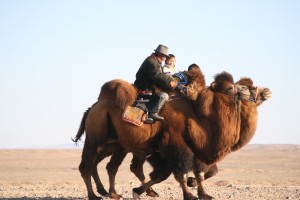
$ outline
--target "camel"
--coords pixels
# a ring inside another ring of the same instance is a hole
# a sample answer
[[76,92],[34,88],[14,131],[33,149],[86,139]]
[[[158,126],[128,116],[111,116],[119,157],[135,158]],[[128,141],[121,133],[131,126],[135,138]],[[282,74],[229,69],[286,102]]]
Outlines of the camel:
[[[153,151],[153,144],[159,144],[158,148],[164,153],[171,149],[179,150],[179,146],[185,147],[181,151],[181,156],[171,159],[180,161],[182,158],[181,165],[171,165],[175,167],[168,170],[167,174],[174,173],[179,182],[183,183],[182,176],[185,173],[193,168],[193,161],[194,153],[197,154],[208,163],[212,163],[223,158],[227,154],[230,149],[229,145],[218,141],[224,141],[220,138],[226,138],[230,144],[235,144],[237,140],[237,129],[239,122],[239,103],[230,97],[223,94],[214,93],[211,88],[203,88],[202,94],[198,105],[200,109],[205,105],[211,106],[198,113],[200,116],[204,113],[211,118],[198,120],[197,115],[193,112],[193,108],[187,100],[175,101],[170,102],[162,109],[162,114],[168,115],[168,119],[161,123],[156,123],[152,125],[146,125],[142,127],[135,127],[120,120],[121,111],[127,105],[131,105],[136,98],[136,92],[132,86],[126,82],[119,80],[107,83],[103,86],[100,94],[99,101],[89,110],[89,114],[84,116],[84,128],[86,132],[86,138],[82,156],[82,161],[79,168],[88,190],[88,195],[90,199],[97,198],[91,187],[91,174],[98,186],[102,186],[94,164],[108,154],[106,148],[113,149],[111,143],[108,142],[108,138],[117,138],[123,150],[118,152],[118,155],[128,152],[132,152],[136,155],[143,157],[149,154]],[[122,158],[116,161],[115,153],[109,152],[113,155],[111,161],[107,167],[109,174],[117,172],[112,166],[117,162],[122,162]],[[200,141],[192,147],[185,145],[186,136],[191,137],[195,141],[200,139],[208,141],[206,144]],[[209,140],[214,137],[218,138],[212,144],[216,145],[215,151],[211,151],[209,147]],[[186,191],[186,186],[182,183],[185,199],[193,199],[192,195]],[[227,121],[211,127],[208,121],[217,122],[222,121]],[[120,102],[115,100],[116,95],[125,94],[125,98],[119,98]],[[222,103],[226,105],[224,112],[219,112],[222,108]],[[110,120],[113,126],[108,126],[104,125]],[[198,126],[200,120],[207,125]],[[193,126],[197,127],[197,132],[193,131]],[[216,83],[212,88],[217,88],[218,84]],[[219,127],[225,124],[228,125],[223,128]],[[77,140],[81,137],[80,133],[76,139]],[[201,130],[202,132],[198,139],[198,135]],[[173,120],[178,118],[177,123]],[[120,148],[117,144],[115,148]],[[180,137],[176,138],[177,134]],[[162,180],[159,177],[158,181]],[[212,134],[213,131],[217,133]],[[231,139],[228,135],[232,136]]]
[[[246,100],[242,100],[241,111],[241,125],[239,133],[239,138],[238,142],[231,147],[231,151],[235,151],[239,149],[249,142],[255,133],[257,121],[257,106],[261,105],[263,102],[271,97],[271,92],[268,88],[254,87],[252,80],[248,78],[244,78],[238,82],[248,86],[251,91],[252,95],[252,99],[254,102]],[[210,165],[209,165],[207,161],[203,161],[200,157],[195,157],[194,164],[194,173],[196,177],[198,188],[198,195],[200,199],[210,199],[214,198],[205,193],[203,186],[203,181],[208,178],[216,174],[218,170],[216,164],[216,162]],[[138,188],[134,188],[133,191],[137,193],[137,198],[145,189],[154,183],[148,183]]]
[[[270,91],[268,89],[264,88],[257,88],[256,90],[252,84],[247,86],[250,88],[251,88],[252,93],[252,97],[254,98],[256,97],[255,105],[259,105],[265,100],[269,98],[267,98],[268,96],[266,95],[270,95]],[[216,165],[210,166],[209,167],[203,163],[199,162],[201,163],[196,166],[198,166],[198,170],[200,169],[203,171],[201,172],[206,172],[204,176],[204,179],[206,179],[216,174],[218,169],[217,169]],[[239,81],[240,85],[243,80],[244,84],[242,85],[248,85],[244,83],[247,81],[247,80],[243,79]],[[245,104],[249,104],[249,101],[244,101],[243,99],[244,103]],[[253,114],[250,115],[254,118],[257,116]],[[247,119],[251,117],[249,115],[248,117],[244,117],[244,119]],[[134,158],[132,163],[136,163]],[[248,127],[254,127],[253,125],[251,126],[248,125]],[[204,171],[208,169],[210,170],[208,171]],[[252,82],[253,81],[249,80],[248,81]],[[255,128],[253,132],[254,134],[255,130]],[[242,138],[241,136],[240,141],[242,141],[241,138]],[[139,164],[142,165],[143,162]],[[253,90],[254,88],[254,92]],[[132,164],[134,165],[136,164]],[[260,95],[257,95],[258,94]],[[255,120],[254,121],[255,123]]]
[[[250,98],[252,100],[241,100],[242,104],[241,109],[241,119],[240,134],[238,142],[233,146],[231,147],[231,151],[236,151],[240,149],[250,142],[256,131],[257,123],[257,118],[258,114],[257,107],[261,105],[262,103],[270,98],[272,94],[270,90],[267,88],[255,86],[253,85],[253,81],[249,78],[242,78],[236,83],[239,84],[244,85],[248,87],[251,93]],[[188,177],[188,185],[191,187],[198,186],[198,196],[210,196],[205,193],[203,184],[205,180],[215,175],[219,171],[216,164],[211,165],[207,165],[200,160],[195,160],[195,167],[193,172],[196,178]]]
[[[257,120],[257,107],[263,103],[263,102],[271,97],[271,91],[267,88],[258,87],[254,87],[251,79],[245,77],[236,83],[247,86],[251,92],[251,97],[253,101],[242,100],[241,120],[241,124],[240,137],[239,142],[232,147],[232,151],[236,151],[248,143],[255,133]],[[204,196],[211,197],[204,192],[203,181],[215,175],[219,171],[216,165],[209,166],[199,160],[195,160],[195,166],[194,172],[196,175],[199,184],[198,187],[198,195],[203,198]],[[189,178],[187,183],[191,186],[196,186],[197,182],[195,179]],[[136,165],[134,158],[132,165]],[[141,165],[143,163],[137,163]]]

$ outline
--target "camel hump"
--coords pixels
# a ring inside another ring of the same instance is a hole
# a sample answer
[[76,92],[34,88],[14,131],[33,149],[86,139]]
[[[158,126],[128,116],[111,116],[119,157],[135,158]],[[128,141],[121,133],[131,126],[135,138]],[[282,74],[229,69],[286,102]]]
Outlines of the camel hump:
[[106,99],[113,100],[116,104],[117,106],[123,110],[128,106],[133,104],[136,99],[138,94],[137,91],[133,85],[126,81],[121,79],[116,79],[105,83],[102,87],[99,95],[98,100],[102,99]]

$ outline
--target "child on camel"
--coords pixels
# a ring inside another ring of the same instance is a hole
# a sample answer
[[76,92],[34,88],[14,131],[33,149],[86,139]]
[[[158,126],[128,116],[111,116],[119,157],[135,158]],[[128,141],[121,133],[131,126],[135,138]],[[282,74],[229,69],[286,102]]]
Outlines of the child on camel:
[[179,72],[179,69],[175,66],[176,64],[176,59],[174,55],[173,54],[169,54],[169,57],[166,58],[165,65],[163,67],[163,73],[171,75],[173,75]]

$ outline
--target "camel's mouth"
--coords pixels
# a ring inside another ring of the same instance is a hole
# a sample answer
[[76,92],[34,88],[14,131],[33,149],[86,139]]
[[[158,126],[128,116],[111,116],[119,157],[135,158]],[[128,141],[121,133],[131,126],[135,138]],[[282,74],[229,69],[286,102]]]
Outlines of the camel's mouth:
[[250,99],[256,100],[254,101],[260,100],[264,101],[270,99],[272,97],[272,93],[268,88],[262,87],[256,86],[258,87],[254,87],[250,89],[251,95]]
[[261,95],[264,100],[267,100],[271,98],[272,96],[272,92],[267,88],[265,88]]

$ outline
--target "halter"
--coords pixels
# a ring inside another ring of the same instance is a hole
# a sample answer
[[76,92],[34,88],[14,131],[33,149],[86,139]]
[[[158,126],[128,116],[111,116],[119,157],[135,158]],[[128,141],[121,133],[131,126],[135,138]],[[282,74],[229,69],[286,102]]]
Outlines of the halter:
[[256,86],[256,89],[254,99],[253,98],[249,98],[250,101],[255,102],[256,102],[258,95],[258,86]]

